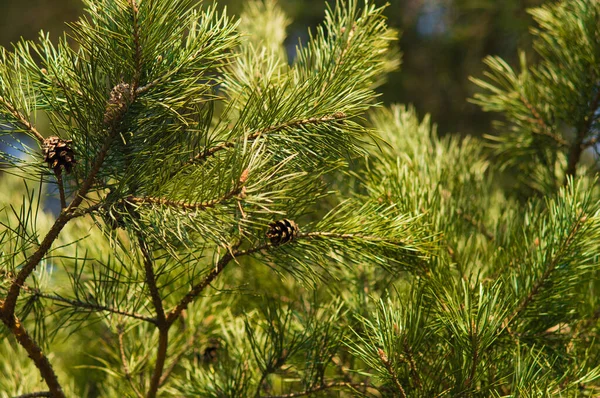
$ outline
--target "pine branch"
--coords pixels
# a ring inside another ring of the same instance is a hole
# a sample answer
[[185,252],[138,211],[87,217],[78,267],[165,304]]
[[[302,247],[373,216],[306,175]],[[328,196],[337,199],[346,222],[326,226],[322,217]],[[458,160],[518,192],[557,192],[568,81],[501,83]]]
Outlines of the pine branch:
[[[119,204],[125,204],[129,203],[139,205],[158,205],[167,206],[184,210],[194,211],[203,210],[214,207],[236,196],[244,193],[244,186],[241,184],[219,198],[199,203],[189,203],[182,201],[177,201],[163,198],[153,197],[140,197],[130,196],[115,203]],[[71,211],[68,216],[69,220],[87,215],[110,207],[112,205],[108,203],[101,202],[83,209],[79,209]]]
[[109,205],[105,203],[101,202],[98,203],[90,206],[84,209],[79,208],[71,210],[66,216],[67,217],[69,221],[76,218],[83,217],[85,216],[104,209],[108,207],[109,207]]
[[[123,118],[130,104],[126,102],[116,111],[105,117],[104,123],[109,127],[107,136],[86,178],[80,187],[71,203],[62,211],[37,249],[22,267],[10,286],[5,300],[0,309],[0,315],[3,322],[15,335],[18,341],[27,351],[40,371],[52,394],[56,398],[65,396],[48,360],[36,343],[27,333],[14,314],[20,291],[26,280],[37,267],[61,232],[71,218],[71,213],[78,208],[91,188],[115,138],[119,132],[119,123]],[[16,116],[22,123],[27,122],[26,126],[38,139],[43,141],[43,137],[18,112]],[[137,87],[139,83],[141,64],[136,64],[136,72],[132,86]],[[135,101],[135,90],[133,90],[131,101]]]
[[371,235],[367,235],[358,233],[347,233],[325,232],[317,232],[302,233],[298,234],[298,238],[312,239],[319,238],[333,238],[347,240],[360,239],[372,242],[390,242],[390,239],[383,237]]
[[[354,374],[352,372],[350,368],[344,365],[338,356],[331,357],[331,361],[339,371],[344,378],[345,381],[350,384],[363,384],[361,383],[355,383],[353,378]],[[371,386],[367,383],[363,383],[366,384],[361,388],[361,392],[364,394],[367,388]]]
[[156,79],[156,80],[150,82],[142,86],[137,87],[135,90],[135,94],[138,96],[144,94],[154,87],[160,83],[160,79]]
[[243,190],[243,186],[236,186],[236,187],[221,197],[217,199],[199,203],[187,203],[183,201],[175,201],[163,198],[147,197],[128,197],[125,201],[135,204],[144,205],[162,205],[177,208],[184,210],[203,210],[211,208],[232,198],[237,195],[241,194]]
[[553,139],[558,145],[563,147],[568,146],[568,142],[563,138],[556,134],[552,132],[550,126],[546,123],[537,110],[525,97],[520,91],[519,96],[522,102],[525,106],[531,113],[533,117],[535,122],[539,125],[541,129],[538,133],[547,136]]
[[382,362],[387,370],[399,392],[402,398],[407,398],[405,391],[400,383],[395,371],[392,366],[386,353],[380,348],[378,348],[379,357]]
[[49,389],[50,395],[54,398],[66,398],[61,386],[54,371],[52,366],[47,357],[39,346],[28,333],[24,328],[19,319],[13,315],[11,320],[6,319],[5,314],[1,319],[15,337],[18,342],[25,350],[33,361],[47,385]]
[[297,397],[308,396],[322,391],[331,389],[336,388],[342,388],[344,387],[354,389],[361,388],[365,388],[372,387],[367,383],[361,383],[339,382],[329,382],[316,387],[311,388],[304,391],[291,393],[287,394],[266,396],[261,396],[261,398],[293,398]]
[[408,340],[405,335],[403,343],[404,352],[406,356],[409,366],[411,376],[415,385],[418,389],[422,389],[422,384],[414,356],[410,347],[408,343]]
[[597,109],[600,103],[600,89],[598,89],[591,103],[590,112],[585,121],[583,126],[579,131],[575,140],[571,146],[568,158],[568,162],[565,174],[565,179],[562,185],[567,186],[570,177],[575,177],[577,166],[580,160],[582,152],[585,148],[583,144],[584,140],[589,133],[593,123]]
[[7,322],[12,322],[17,299],[20,293],[21,288],[26,280],[46,254],[64,227],[71,218],[70,213],[77,209],[82,202],[92,185],[96,175],[104,161],[113,140],[117,133],[117,129],[113,128],[96,158],[88,176],[77,192],[74,199],[68,207],[62,211],[45,237],[39,247],[20,270],[17,276],[11,285],[5,301],[1,311],[3,317]]
[[558,264],[558,263],[566,251],[573,241],[577,233],[579,232],[587,218],[586,216],[580,216],[577,220],[574,226],[573,226],[564,242],[559,249],[558,253],[554,256],[544,272],[534,285],[533,287],[527,296],[523,298],[516,308],[503,322],[503,327],[508,328],[514,319],[528,307],[533,301],[540,290],[546,283]]
[[44,138],[32,124],[28,121],[26,117],[19,112],[14,106],[7,101],[4,97],[0,96],[0,102],[15,118],[20,124],[24,126],[26,130],[30,132],[38,141],[42,145],[44,141]]
[[113,129],[102,148],[91,171],[68,208],[63,210],[38,248],[21,269],[11,285],[5,300],[0,309],[0,313],[3,322],[16,337],[18,341],[29,354],[40,371],[54,398],[64,398],[64,394],[48,360],[36,343],[27,333],[14,314],[17,301],[22,287],[26,280],[36,268],[64,227],[70,219],[69,213],[81,204],[105,158],[117,129]]
[[[320,93],[321,97],[324,94],[328,84],[333,78],[337,73],[340,68],[344,62],[347,54],[350,47],[351,42],[356,30],[356,24],[354,24],[350,30],[345,44],[338,58],[336,59],[335,64],[330,73],[327,80],[325,80]],[[345,33],[346,27],[342,27],[342,33]]]
[[[316,125],[333,121],[343,120],[348,117],[342,112],[337,112],[332,114],[321,117],[316,117],[294,120],[268,127],[251,133],[245,138],[249,141],[255,140],[265,134],[269,134],[287,129],[296,128],[309,125]],[[219,151],[235,147],[236,142],[232,141],[225,141],[204,150],[188,162],[191,163],[196,163],[205,161],[208,157],[212,156]]]
[[268,375],[276,371],[278,369],[276,368],[266,368],[261,372],[261,376],[257,384],[255,395],[255,398],[260,398],[260,393],[263,388],[263,385]]
[[[128,109],[128,103],[126,102],[119,108],[117,112],[111,112],[105,122],[109,129],[109,133],[106,138],[102,147],[97,155],[88,175],[76,193],[74,198],[67,208],[62,211],[38,248],[21,269],[16,278],[11,285],[5,302],[0,312],[6,321],[12,322],[17,299],[19,295],[21,287],[25,281],[38,265],[71,217],[70,213],[74,212],[80,205],[91,188],[115,138],[119,132],[118,124],[121,121]],[[135,101],[135,96],[133,94],[131,102]],[[137,86],[138,82],[134,81],[132,85]]]
[[130,312],[107,306],[97,304],[93,304],[77,300],[68,299],[57,295],[42,292],[38,289],[24,285],[23,290],[30,293],[35,296],[66,304],[72,307],[84,309],[94,312],[107,312],[127,317],[144,321],[155,324],[158,323],[156,319],[136,313]]
[[[66,96],[68,96],[70,92],[74,92],[77,96],[82,97],[84,96],[83,92],[80,90],[72,87],[68,87],[63,81],[59,79],[55,76],[51,77],[53,78],[50,78],[51,83],[53,83],[57,85],[62,89]],[[43,73],[46,77],[48,75],[48,71],[45,67],[41,69],[42,75]],[[52,71],[55,73],[56,75],[56,71]]]
[[118,334],[118,341],[119,345],[120,357],[122,364],[123,369],[125,376],[131,387],[139,398],[143,398],[143,396],[137,388],[133,382],[125,353],[124,343],[123,338],[124,333],[121,325],[119,325],[117,330]]
[[140,233],[138,236],[138,241],[143,257],[146,283],[149,287],[151,298],[157,314],[156,320],[159,328],[165,324],[165,313],[160,295],[160,293],[156,283],[156,279],[153,268],[154,266],[149,249]]
[[[198,295],[222,272],[230,261],[234,259],[279,246],[269,243],[265,243],[261,245],[244,250],[236,250],[240,243],[236,245],[221,258],[207,276],[199,283],[193,286],[192,288],[177,305],[167,316],[167,323],[172,324],[177,318]],[[347,240],[356,239],[361,239],[374,242],[388,242],[389,239],[376,236],[349,233],[345,234],[330,232],[310,232],[300,234],[294,239],[335,238]]]

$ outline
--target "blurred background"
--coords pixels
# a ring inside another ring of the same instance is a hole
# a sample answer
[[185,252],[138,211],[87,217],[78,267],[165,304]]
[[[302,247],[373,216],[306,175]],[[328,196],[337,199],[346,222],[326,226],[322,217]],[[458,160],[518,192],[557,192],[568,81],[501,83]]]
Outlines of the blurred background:
[[[541,4],[543,0],[388,0],[390,4],[386,12],[390,25],[400,30],[402,34],[399,46],[403,54],[402,70],[389,76],[388,83],[380,89],[384,103],[413,103],[421,115],[430,112],[441,133],[455,133],[480,135],[489,131],[492,115],[481,112],[479,108],[467,102],[475,90],[475,86],[468,80],[469,76],[481,76],[483,69],[482,59],[487,55],[499,55],[515,66],[519,49],[528,50],[531,44],[528,30],[532,20],[525,10]],[[48,31],[55,40],[67,28],[64,23],[75,21],[82,13],[83,5],[81,0],[0,0],[1,17],[0,30],[0,44],[7,48],[22,37],[26,39],[35,39],[40,30]],[[306,42],[308,29],[313,28],[322,21],[325,8],[325,0],[279,0],[280,4],[294,22],[288,29],[288,51],[292,57],[299,38]],[[220,5],[227,6],[231,13],[239,15],[245,0],[217,0]],[[386,0],[377,0],[378,4],[385,4]]]

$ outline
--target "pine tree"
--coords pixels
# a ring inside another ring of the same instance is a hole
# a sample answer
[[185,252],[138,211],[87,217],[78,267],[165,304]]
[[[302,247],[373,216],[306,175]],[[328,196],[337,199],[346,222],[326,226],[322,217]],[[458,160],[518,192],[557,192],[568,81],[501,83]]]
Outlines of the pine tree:
[[[4,169],[0,237],[1,396],[104,397],[255,397],[344,396],[387,397],[596,396],[600,389],[599,308],[600,193],[593,164],[599,107],[600,3],[592,0],[565,0],[533,10],[537,63],[528,67],[524,53],[519,73],[499,58],[488,58],[487,80],[475,80],[484,90],[474,101],[503,116],[489,152],[481,139],[438,135],[428,116],[420,120],[411,106],[378,107],[376,90],[386,73],[398,67],[397,34],[385,25],[384,9],[367,0],[340,0],[327,11],[324,22],[290,61],[283,46],[288,20],[273,0],[249,2],[239,21],[214,6],[198,5],[192,0],[86,0],[87,13],[56,45],[43,32],[37,42],[20,41],[11,51],[2,50],[0,65],[0,111],[5,135],[13,150],[1,152]],[[43,207],[50,195],[61,201],[58,215]]]

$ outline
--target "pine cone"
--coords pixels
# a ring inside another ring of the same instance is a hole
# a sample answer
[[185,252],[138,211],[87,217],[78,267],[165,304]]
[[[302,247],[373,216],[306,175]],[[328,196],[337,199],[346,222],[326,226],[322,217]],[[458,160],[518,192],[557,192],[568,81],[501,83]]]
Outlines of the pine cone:
[[119,120],[123,115],[131,99],[131,86],[126,83],[120,83],[112,88],[104,115],[104,125],[111,125],[119,121]]
[[213,338],[209,340],[209,343],[204,350],[200,361],[204,364],[215,364],[218,360],[219,352],[221,345],[218,340]]
[[276,221],[270,223],[269,226],[270,227],[266,234],[266,235],[270,240],[273,245],[279,245],[287,243],[293,240],[299,233],[299,229],[296,223],[293,220],[284,219]]
[[44,161],[48,163],[49,168],[53,169],[55,173],[59,173],[62,166],[68,174],[70,173],[76,162],[74,157],[75,153],[71,147],[72,140],[64,140],[56,136],[51,136],[44,140],[43,145]]

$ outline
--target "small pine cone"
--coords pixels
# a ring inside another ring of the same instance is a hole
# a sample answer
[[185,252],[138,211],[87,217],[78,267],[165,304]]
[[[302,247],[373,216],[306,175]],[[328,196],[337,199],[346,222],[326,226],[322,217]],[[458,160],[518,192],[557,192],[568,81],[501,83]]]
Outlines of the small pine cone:
[[266,234],[266,235],[270,240],[273,245],[279,245],[287,243],[293,240],[299,233],[299,229],[296,223],[293,220],[283,219],[269,223],[269,227],[270,227]]
[[219,340],[212,338],[214,339],[210,339],[208,344],[204,350],[202,354],[201,361],[204,364],[213,364],[217,362],[219,353],[221,346]]
[[105,125],[110,125],[119,120],[127,108],[131,97],[131,85],[122,82],[113,87],[111,91],[107,106],[106,107],[103,120]]
[[49,168],[53,169],[55,173],[59,173],[62,166],[68,174],[69,174],[76,163],[74,155],[76,155],[71,147],[72,140],[64,140],[56,136],[51,136],[44,140],[42,147],[44,156],[44,161],[48,164]]

